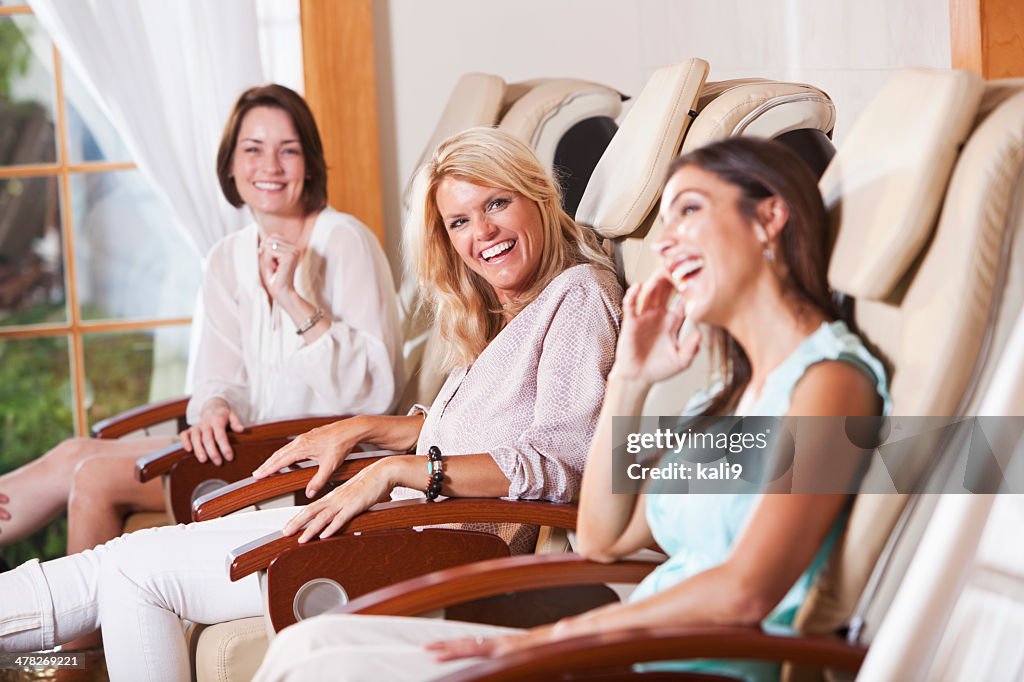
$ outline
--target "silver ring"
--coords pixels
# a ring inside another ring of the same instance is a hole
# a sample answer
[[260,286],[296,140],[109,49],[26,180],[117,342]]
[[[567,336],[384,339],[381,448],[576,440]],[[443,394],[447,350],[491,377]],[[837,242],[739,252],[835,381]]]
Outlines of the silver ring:
[[278,242],[276,241],[272,241],[271,244],[271,250],[275,251],[278,250]]

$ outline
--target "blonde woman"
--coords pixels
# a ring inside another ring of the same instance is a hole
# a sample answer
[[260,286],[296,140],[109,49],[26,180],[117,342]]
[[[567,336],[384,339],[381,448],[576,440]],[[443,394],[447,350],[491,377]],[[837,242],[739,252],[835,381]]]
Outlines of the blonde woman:
[[[207,624],[261,613],[261,599],[256,576],[230,584],[222,565],[229,550],[279,528],[306,541],[336,533],[349,519],[400,488],[421,490],[420,495],[529,498],[566,502],[577,495],[589,441],[595,428],[618,334],[621,288],[593,234],[561,211],[559,189],[526,145],[494,129],[472,129],[443,142],[419,176],[417,205],[423,208],[416,262],[425,297],[435,305],[439,330],[450,346],[447,362],[452,372],[432,406],[408,417],[357,417],[308,433],[274,455],[256,474],[263,476],[301,459],[315,459],[320,467],[307,492],[315,493],[358,441],[400,451],[416,448],[418,455],[396,455],[379,461],[308,507],[257,512],[200,524],[145,531],[117,539],[88,552],[42,564],[30,562],[0,577],[0,651],[44,650],[101,627],[111,679],[189,679],[188,655],[181,635],[180,618]],[[443,475],[424,489],[426,453],[436,446],[444,465]],[[521,534],[505,537],[519,550],[528,539]]]

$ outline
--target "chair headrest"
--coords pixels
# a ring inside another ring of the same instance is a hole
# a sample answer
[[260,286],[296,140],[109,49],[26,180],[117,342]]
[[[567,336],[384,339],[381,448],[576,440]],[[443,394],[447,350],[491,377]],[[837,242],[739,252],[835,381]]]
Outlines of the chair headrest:
[[440,143],[452,135],[472,127],[494,125],[498,121],[507,89],[505,81],[499,76],[480,73],[467,73],[460,78],[450,96],[439,120],[416,166],[417,169],[426,162]]
[[972,72],[913,69],[896,73],[862,113],[819,183],[833,230],[838,232],[828,276],[833,288],[859,298],[885,300],[896,293],[896,289],[930,237],[952,167],[974,121],[982,91],[981,78]]
[[559,78],[530,81],[522,84],[512,84],[508,91],[518,90],[520,85],[526,90],[514,101],[500,120],[498,128],[516,136],[531,146],[545,167],[552,168],[557,147],[565,132],[580,121],[597,116],[604,116],[615,120],[621,112],[623,96],[615,90],[606,86],[582,80]]
[[[900,376],[894,377],[893,392],[906,385],[936,396],[949,391],[950,406],[959,413],[973,396],[976,409],[994,368],[994,355],[1002,348],[1024,301],[1024,289],[1020,285],[1024,270],[1024,252],[1017,232],[1021,227],[1024,208],[1019,196],[1024,168],[1024,87],[981,119],[960,154],[951,178],[933,241],[904,300],[904,306],[917,312],[918,318],[904,326],[919,326],[921,332],[908,339],[903,349]],[[936,329],[949,328],[948,332],[928,337],[926,328]],[[933,367],[944,367],[945,371],[935,372]]]
[[[827,94],[813,86],[762,79],[743,79],[739,80],[705,83],[700,89],[697,104],[700,109],[693,121],[683,130],[682,153],[687,152],[707,144],[736,135],[752,135],[773,138],[793,130],[810,129],[828,133],[834,127],[835,109]],[[659,235],[657,221],[649,218],[625,234],[637,239],[626,239],[617,245],[617,255],[626,283],[645,280],[658,265],[658,259],[648,246]],[[651,144],[649,136],[634,139],[631,132],[627,139],[636,144]],[[661,188],[659,183],[652,188],[651,207],[657,199]],[[670,160],[657,172],[662,182]],[[596,222],[601,232],[605,225]]]
[[591,226],[602,236],[608,238],[630,235],[643,225],[659,197],[666,172],[677,153],[695,110],[699,93],[708,73],[708,63],[700,59],[692,59],[680,64],[661,68],[652,75],[635,101],[595,169],[576,213],[577,221]]
[[772,138],[793,130],[814,129],[830,134],[835,124],[835,108],[829,96],[818,88],[808,85],[761,79],[738,80],[707,83],[701,93],[701,109],[686,135],[681,152],[685,153],[715,141],[741,135],[749,135]]

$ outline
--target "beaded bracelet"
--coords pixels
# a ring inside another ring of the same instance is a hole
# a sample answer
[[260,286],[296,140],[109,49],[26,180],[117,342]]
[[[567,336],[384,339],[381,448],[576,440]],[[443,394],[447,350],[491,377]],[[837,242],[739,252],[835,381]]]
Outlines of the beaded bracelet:
[[433,501],[440,495],[444,478],[444,468],[441,450],[436,446],[431,446],[428,450],[428,459],[427,466],[428,480],[425,492],[428,501]]

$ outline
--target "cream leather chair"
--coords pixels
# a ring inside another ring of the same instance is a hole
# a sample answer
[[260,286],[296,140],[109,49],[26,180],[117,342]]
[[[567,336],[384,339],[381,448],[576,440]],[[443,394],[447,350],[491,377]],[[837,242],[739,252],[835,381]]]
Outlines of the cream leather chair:
[[[914,192],[922,206],[931,206],[936,194],[946,193],[936,229],[895,235],[878,223],[840,235],[835,252],[852,255],[835,261],[829,275],[835,285],[859,295],[856,320],[884,358],[893,364],[892,384],[895,415],[977,415],[984,392],[996,377],[996,366],[1024,300],[1024,208],[1015,197],[1022,175],[1021,115],[1024,110],[1024,89],[1019,84],[995,83],[982,87],[969,78],[949,95],[951,109],[942,110],[941,117],[963,111],[964,102],[978,101],[970,120],[971,137],[964,146],[948,184],[938,182],[925,191]],[[832,566],[823,576],[797,622],[805,633],[831,632],[848,623],[850,643],[871,644],[938,500],[935,495],[861,495],[853,508],[845,537],[837,549]],[[918,170],[897,168],[903,178],[876,208],[866,194],[875,171],[869,167],[849,172],[865,190],[864,204],[878,211],[890,211],[892,205],[906,205],[907,182]],[[884,480],[884,467],[874,467],[868,475],[874,490]],[[924,97],[926,88],[898,81],[891,85]],[[933,162],[944,164],[955,151],[949,150]],[[833,176],[831,187],[837,193],[844,181]],[[878,244],[878,249],[863,249],[864,242]],[[909,286],[901,272],[914,277]],[[892,134],[883,142],[898,143]]]
[[[833,286],[857,295],[856,319],[891,371],[895,415],[971,415],[993,409],[979,402],[990,386],[1012,395],[1001,403],[1001,413],[1020,414],[1020,330],[1007,351],[1007,339],[1024,302],[1024,207],[1018,199],[1024,156],[1024,94],[1015,83],[996,83],[984,88],[976,75],[960,72],[909,71],[895,76],[866,110],[820,183],[839,235],[829,273]],[[916,527],[931,514],[928,504],[907,505],[909,495],[862,494],[856,499],[845,534],[794,625],[802,634],[832,634],[849,624],[849,643],[781,637],[743,628],[730,633],[695,630],[648,633],[643,649],[630,647],[626,637],[589,642],[594,648],[559,646],[523,655],[500,669],[488,663],[479,670],[518,680],[516,670],[542,674],[574,662],[579,670],[643,660],[701,655],[792,658],[809,662],[842,662],[856,669],[865,644],[877,640],[879,664],[864,667],[865,680],[931,679],[949,674],[949,666],[963,666],[947,654],[932,658],[934,638],[917,647],[905,627],[912,621],[925,630],[941,630],[933,600],[952,601],[940,593],[954,583],[965,556],[945,551],[951,539],[969,552],[987,513],[985,499],[959,498],[941,504],[982,508],[937,516],[929,532],[939,549],[914,564],[920,570],[904,578],[900,563],[918,548]],[[1019,579],[1001,580],[998,599],[970,587],[957,605],[963,620],[953,620],[946,641],[959,637],[976,653],[979,667],[957,668],[979,679],[987,634],[968,630],[986,610],[996,616],[1004,639],[1020,632]],[[446,602],[431,598],[429,583],[458,580],[460,589],[471,590],[493,578],[468,567],[430,576],[361,600],[354,610],[415,616],[410,608],[382,608],[383,604],[415,603],[423,609],[442,608]],[[558,578],[558,566],[518,561],[515,576],[501,585],[503,591],[513,590],[517,581],[537,587],[542,569]],[[904,582],[899,596],[912,613],[884,615],[892,599],[892,584]],[[883,468],[876,461],[868,475],[872,490],[881,489]],[[789,669],[790,679],[819,679],[818,671]],[[1019,645],[1000,653],[1019,672]],[[943,578],[935,568],[949,557],[954,574]],[[1019,549],[1005,549],[993,563],[1004,565],[1008,552],[1019,559]],[[566,566],[581,583],[582,567],[567,560]],[[1015,369],[996,364],[1000,357],[1012,358]],[[595,565],[590,579],[611,568]],[[916,496],[914,502],[934,502],[934,496]],[[922,595],[922,581],[937,587]],[[909,652],[912,656],[903,667],[895,667]],[[637,575],[650,568],[632,567]]]

